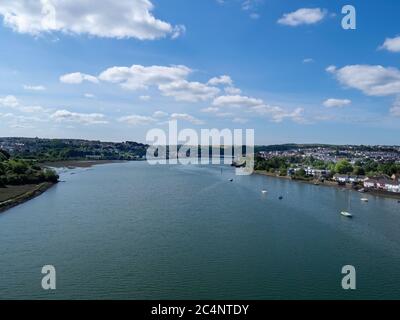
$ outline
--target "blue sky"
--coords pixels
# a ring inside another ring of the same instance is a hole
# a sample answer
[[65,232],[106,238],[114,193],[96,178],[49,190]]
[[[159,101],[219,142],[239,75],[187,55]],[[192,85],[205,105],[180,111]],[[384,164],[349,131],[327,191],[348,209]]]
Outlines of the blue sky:
[[[67,1],[55,0],[29,1],[3,0],[0,5],[0,136],[19,136],[61,138],[81,138],[120,141],[128,140],[145,141],[146,132],[153,128],[165,128],[168,120],[177,119],[180,128],[255,128],[257,144],[287,143],[397,144],[400,131],[400,23],[398,17],[400,3],[395,0],[311,1],[277,0],[175,0]],[[344,30],[341,25],[343,5],[352,4],[356,8],[357,30]]]

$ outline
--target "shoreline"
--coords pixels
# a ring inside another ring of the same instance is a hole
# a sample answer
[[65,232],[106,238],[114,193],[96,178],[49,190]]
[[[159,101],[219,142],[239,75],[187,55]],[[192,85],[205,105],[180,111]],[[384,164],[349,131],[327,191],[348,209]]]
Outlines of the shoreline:
[[36,186],[33,189],[21,194],[14,197],[12,197],[4,201],[0,202],[0,214],[10,209],[26,202],[39,196],[58,183],[44,182]]
[[[37,185],[22,185],[16,186],[8,186],[5,188],[15,188],[28,189],[24,192],[10,197],[0,202],[0,214],[10,209],[26,202],[39,196],[58,183],[44,182]],[[48,167],[59,169],[64,168],[70,169],[81,168],[90,168],[94,166],[99,165],[114,163],[122,163],[127,161],[125,160],[68,160],[64,161],[46,162],[42,163],[43,166]],[[32,186],[32,190],[28,187]]]
[[[18,189],[19,188],[28,190],[19,194],[14,195],[12,194],[10,198],[0,201],[0,214],[12,208],[29,201],[39,196],[58,183],[44,182],[37,185],[28,185],[10,186],[5,187],[8,188]],[[46,162],[42,163],[43,166],[48,167],[59,169],[64,168],[70,169],[81,168],[89,168],[94,166],[99,165],[114,163],[121,163],[126,162],[123,160],[68,160],[64,161]],[[32,190],[28,188],[32,186]]]
[[115,163],[121,163],[129,161],[127,160],[63,160],[61,161],[56,161],[52,162],[46,161],[42,163],[43,166],[55,168],[65,168],[69,169],[82,168],[90,168],[94,166],[99,165]]
[[[279,176],[275,174],[264,171],[260,171],[256,170],[254,174],[262,175],[274,178],[289,180],[289,181],[296,182],[304,183],[318,186],[327,187],[332,187],[340,189],[352,190],[353,191],[358,192],[357,190],[353,189],[351,185],[347,184],[345,186],[341,186],[336,183],[337,182],[330,181],[320,182],[317,184],[315,184],[315,180],[302,180],[292,179],[291,177],[287,176]],[[386,198],[395,199],[400,201],[400,192],[399,194],[393,193],[389,193],[384,191],[376,190],[369,190],[369,191],[359,194],[366,194],[373,195],[373,196]]]

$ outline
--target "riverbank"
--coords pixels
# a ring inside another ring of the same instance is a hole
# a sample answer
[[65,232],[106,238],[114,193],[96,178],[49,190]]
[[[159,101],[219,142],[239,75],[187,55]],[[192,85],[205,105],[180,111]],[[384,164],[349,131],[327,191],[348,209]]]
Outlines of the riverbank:
[[81,168],[88,168],[92,167],[96,165],[100,165],[114,163],[121,163],[126,161],[124,160],[67,160],[63,161],[45,162],[42,164],[47,167],[58,168],[66,168],[70,169]]
[[[341,189],[346,189],[355,191],[351,184],[342,185],[338,185],[338,183],[333,181],[329,181],[325,180],[324,182],[319,181],[317,182],[314,180],[308,180],[292,179],[291,177],[287,176],[280,176],[269,172],[256,170],[254,174],[264,175],[270,177],[289,180],[293,181],[298,182],[316,185],[319,186],[329,187],[333,187]],[[388,198],[400,200],[400,194],[392,193],[384,191],[376,190],[370,190],[364,194],[368,194],[379,197],[383,197]]]
[[14,186],[7,186],[0,189],[0,213],[34,198],[40,195],[56,184],[57,183],[46,182],[38,184]]

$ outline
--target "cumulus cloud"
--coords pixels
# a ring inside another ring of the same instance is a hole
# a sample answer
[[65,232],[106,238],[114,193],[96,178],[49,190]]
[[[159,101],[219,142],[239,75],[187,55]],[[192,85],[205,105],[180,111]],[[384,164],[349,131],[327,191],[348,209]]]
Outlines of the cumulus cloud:
[[15,96],[11,95],[9,95],[2,98],[0,98],[0,105],[7,107],[14,108],[18,106],[19,104],[18,100]]
[[172,113],[170,117],[171,120],[181,120],[186,121],[192,123],[196,125],[200,125],[204,123],[203,121],[196,118],[188,114],[184,113]]
[[278,123],[281,122],[286,119],[290,119],[294,121],[295,122],[301,123],[305,123],[306,121],[303,116],[304,110],[303,108],[296,108],[296,109],[292,111],[288,111],[283,108],[278,106],[274,106],[263,104],[264,105],[259,105],[251,108],[251,110],[261,115],[267,116],[271,118],[272,120],[273,121]]
[[127,123],[127,124],[135,126],[142,125],[147,125],[152,123],[156,120],[151,117],[138,115],[128,115],[130,116],[125,116],[118,119],[119,122]]
[[99,81],[96,77],[91,75],[78,72],[74,72],[76,73],[71,73],[63,75],[60,78],[60,82],[68,84],[80,84],[85,81],[87,81],[93,83],[98,83]]
[[133,65],[130,67],[113,67],[107,69],[100,74],[99,79],[103,81],[120,84],[123,87],[131,90],[146,89],[150,86],[156,86],[176,81],[184,80],[193,71],[189,68],[181,65],[175,66],[150,66],[148,67],[140,65]]
[[388,51],[397,53],[400,52],[400,36],[398,36],[394,38],[387,38],[384,43],[380,48]]
[[211,78],[208,82],[208,84],[213,86],[224,85],[230,86],[233,85],[233,82],[230,76],[224,75],[223,76]]
[[251,107],[261,105],[263,104],[263,101],[260,99],[253,98],[245,96],[235,95],[227,95],[223,96],[220,96],[213,100],[213,106],[220,107]]
[[339,69],[333,66],[328,67],[326,70],[331,73],[334,74],[339,83],[347,87],[357,89],[370,96],[387,96],[400,94],[400,70],[393,67],[384,67],[380,65],[350,65]]
[[104,0],[100,1],[92,0],[43,0],[39,1],[23,0],[1,0],[0,5],[0,14],[3,18],[5,26],[12,28],[15,32],[30,34],[35,36],[46,33],[55,32],[60,32],[68,34],[86,34],[92,36],[121,39],[126,38],[134,38],[142,40],[152,40],[168,36],[175,38],[185,31],[184,25],[173,26],[169,23],[156,18],[152,12],[154,8],[151,0]]
[[105,120],[105,116],[102,114],[96,113],[92,113],[88,114],[84,113],[71,112],[66,110],[58,110],[51,115],[51,118],[58,122],[72,122],[90,125],[95,124],[105,124],[109,122]]
[[13,108],[21,112],[26,113],[44,113],[49,111],[49,109],[46,109],[41,106],[26,106],[21,103],[20,102],[16,97],[12,95],[8,95],[3,98],[0,97],[0,106],[8,107],[9,108]]
[[328,108],[340,108],[351,104],[351,100],[347,99],[337,99],[332,98],[325,100],[323,103],[324,106]]
[[240,109],[244,108],[243,112],[251,113],[264,116],[271,118],[275,122],[280,122],[286,119],[291,119],[296,122],[305,122],[303,115],[304,109],[302,108],[297,108],[292,111],[287,110],[284,108],[277,106],[272,106],[267,104],[261,99],[246,96],[235,95],[231,96],[220,96],[213,100],[213,106],[218,108],[223,107],[231,107]]
[[35,91],[43,91],[47,89],[44,86],[40,85],[25,85],[22,87],[26,90]]
[[161,111],[157,111],[153,113],[153,117],[156,118],[164,118],[168,116],[168,113]]
[[177,81],[171,82],[167,84],[160,84],[159,89],[164,96],[174,97],[178,101],[196,102],[201,101],[205,101],[211,99],[217,95],[220,91],[218,88],[209,86],[205,84],[198,82],[191,82],[184,80]]
[[241,89],[237,88],[233,86],[227,86],[229,87],[225,87],[224,90],[228,95],[240,95],[242,93]]
[[315,24],[323,20],[327,16],[327,11],[320,8],[301,8],[296,11],[289,13],[284,14],[278,21],[279,24],[284,25],[290,26],[309,25]]
[[[196,102],[203,101],[214,98],[220,91],[220,89],[207,83],[207,84],[187,80],[189,76],[193,71],[189,68],[183,65],[161,66],[151,66],[133,65],[130,67],[123,67],[117,66],[109,68],[99,74],[97,79],[106,82],[118,84],[123,88],[129,90],[146,90],[152,87],[158,88],[162,95],[175,98],[175,100],[179,101]],[[225,76],[221,78],[216,78],[211,82],[226,83],[230,83]],[[82,77],[73,75],[72,79],[76,84]],[[141,96],[140,99],[145,101],[151,98],[148,96]]]

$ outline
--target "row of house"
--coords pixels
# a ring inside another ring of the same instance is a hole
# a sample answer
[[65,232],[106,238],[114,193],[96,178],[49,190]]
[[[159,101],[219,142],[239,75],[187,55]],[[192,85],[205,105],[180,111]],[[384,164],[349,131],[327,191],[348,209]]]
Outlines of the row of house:
[[339,183],[363,183],[366,178],[366,176],[358,175],[350,175],[340,174],[336,174],[333,176],[333,180]]
[[349,183],[362,183],[365,189],[373,189],[391,192],[400,193],[400,175],[394,175],[391,177],[386,175],[382,175],[373,177],[360,176],[348,175],[334,174],[333,180],[337,182],[342,184]]
[[382,176],[373,177],[371,178],[367,178],[364,182],[364,187],[368,189],[374,189],[386,191],[391,192],[400,193],[400,180],[398,175],[394,175],[390,177],[386,175],[382,175]]
[[297,168],[289,168],[287,174],[290,176],[302,169],[305,171],[308,176],[321,177],[326,177],[330,175],[331,171],[326,169],[317,169],[310,167],[301,167]]

